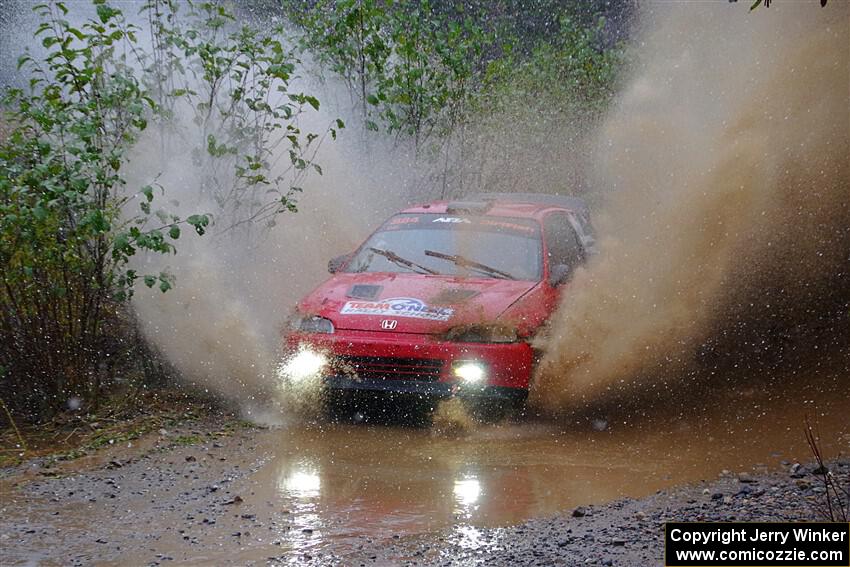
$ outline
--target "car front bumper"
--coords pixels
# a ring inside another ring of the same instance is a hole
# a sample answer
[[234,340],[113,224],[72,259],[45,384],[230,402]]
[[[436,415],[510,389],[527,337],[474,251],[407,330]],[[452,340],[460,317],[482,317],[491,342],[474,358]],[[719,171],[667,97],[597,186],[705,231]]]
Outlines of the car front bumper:
[[471,387],[465,387],[459,384],[445,383],[431,383],[407,380],[354,379],[344,375],[331,375],[324,378],[324,384],[327,389],[334,391],[365,392],[382,393],[397,395],[424,396],[439,398],[459,397],[473,399],[483,398],[509,400],[524,400],[527,396],[527,389],[495,386]]
[[[510,399],[524,398],[527,394],[533,363],[533,351],[527,342],[490,344],[447,342],[430,335],[399,333],[339,330],[332,334],[291,333],[286,339],[287,347],[293,352],[306,349],[323,354],[330,362],[321,372],[323,386],[329,390],[359,392],[377,392],[445,397],[495,398]],[[472,382],[463,380],[456,373],[457,366],[471,363],[483,369],[482,379]]]

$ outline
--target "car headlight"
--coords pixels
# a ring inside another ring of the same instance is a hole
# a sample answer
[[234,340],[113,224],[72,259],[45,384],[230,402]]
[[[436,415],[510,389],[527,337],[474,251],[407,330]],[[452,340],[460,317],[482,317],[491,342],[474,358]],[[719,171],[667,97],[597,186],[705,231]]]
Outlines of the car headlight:
[[502,325],[470,325],[452,328],[446,335],[446,340],[457,342],[484,343],[512,343],[518,341],[518,335],[515,328]]
[[470,385],[481,384],[487,376],[487,372],[486,368],[482,363],[475,361],[458,361],[453,364],[453,374],[462,382]]
[[301,332],[331,334],[335,331],[333,323],[329,319],[317,316],[305,316],[295,320],[293,325],[294,329]]
[[291,382],[300,383],[317,376],[325,369],[329,361],[325,354],[311,350],[308,348],[302,348],[282,364],[280,368],[280,374],[281,378],[287,379]]

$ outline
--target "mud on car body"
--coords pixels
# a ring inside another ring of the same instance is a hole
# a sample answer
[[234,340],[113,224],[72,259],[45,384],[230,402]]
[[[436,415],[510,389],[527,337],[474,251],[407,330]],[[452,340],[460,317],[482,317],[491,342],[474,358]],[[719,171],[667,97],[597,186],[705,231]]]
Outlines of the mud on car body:
[[301,300],[285,339],[289,357],[281,368],[282,379],[292,384],[317,380],[322,389],[337,399],[348,396],[411,395],[432,399],[457,396],[467,400],[505,401],[508,405],[522,403],[527,397],[535,356],[529,340],[554,309],[574,270],[595,250],[585,203],[577,198],[530,194],[483,194],[457,202],[435,202],[409,208],[391,217],[354,252],[329,261],[330,278]]

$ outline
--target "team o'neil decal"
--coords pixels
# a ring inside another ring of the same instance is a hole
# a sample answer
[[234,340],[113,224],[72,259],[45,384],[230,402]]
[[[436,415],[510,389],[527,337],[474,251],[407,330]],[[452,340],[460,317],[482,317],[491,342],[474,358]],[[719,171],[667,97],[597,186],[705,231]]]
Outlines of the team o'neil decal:
[[348,301],[339,312],[345,315],[390,315],[396,317],[403,317],[441,321],[447,321],[454,312],[453,308],[438,306],[430,306],[418,299],[410,298],[392,298],[378,301]]

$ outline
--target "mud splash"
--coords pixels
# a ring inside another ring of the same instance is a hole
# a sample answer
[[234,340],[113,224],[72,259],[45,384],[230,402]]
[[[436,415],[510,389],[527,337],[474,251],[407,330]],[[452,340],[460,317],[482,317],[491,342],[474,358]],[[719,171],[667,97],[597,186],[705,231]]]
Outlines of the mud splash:
[[745,7],[723,3],[650,4],[632,78],[600,133],[594,185],[608,192],[599,225],[606,238],[599,259],[576,276],[540,345],[546,352],[531,393],[532,403],[551,413],[635,390],[682,392],[682,383],[701,382],[730,369],[735,377],[749,379],[781,368],[785,375],[805,375],[825,349],[847,351],[848,259],[850,255],[850,100],[850,5],[836,2],[824,10],[805,2],[749,13]]
[[[273,227],[253,226],[231,229],[226,222],[216,224],[204,237],[182,236],[175,256],[145,257],[137,268],[141,274],[165,271],[176,277],[175,288],[164,294],[139,285],[132,303],[146,336],[188,383],[213,391],[240,405],[247,417],[266,423],[278,423],[283,416],[275,404],[290,402],[280,393],[275,369],[279,361],[282,330],[298,299],[326,276],[327,259],[353,251],[379,220],[406,203],[407,186],[397,172],[406,163],[404,159],[387,160],[371,145],[357,143],[362,135],[353,128],[340,131],[338,141],[325,140],[314,159],[323,168],[323,175],[313,174],[302,181],[303,193],[298,198],[298,212],[279,214]],[[165,198],[177,201],[182,215],[220,211],[205,188],[202,175],[190,149],[177,144],[164,156],[157,133],[151,133],[134,148],[129,177],[140,185],[150,182],[150,171],[158,172],[158,182],[166,188]],[[324,108],[301,121],[305,131],[319,132],[335,119],[340,109]],[[177,114],[170,127],[190,139],[194,127],[189,116]],[[330,92],[319,92],[320,100],[333,99]]]
[[455,436],[465,434],[475,429],[478,425],[469,413],[459,398],[450,398],[439,403],[433,415],[432,426],[435,433],[447,436]]

